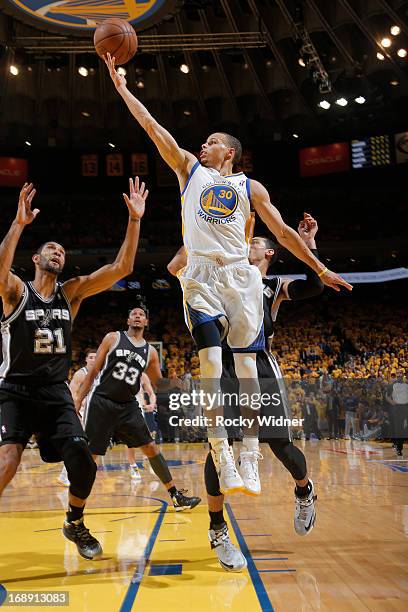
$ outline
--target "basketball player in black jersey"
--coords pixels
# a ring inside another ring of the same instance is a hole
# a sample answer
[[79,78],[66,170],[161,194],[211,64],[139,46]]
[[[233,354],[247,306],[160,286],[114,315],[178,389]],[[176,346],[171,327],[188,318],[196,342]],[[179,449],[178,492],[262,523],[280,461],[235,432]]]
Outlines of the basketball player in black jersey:
[[130,448],[139,448],[148,459],[154,472],[168,490],[176,511],[193,508],[200,503],[201,499],[197,497],[187,497],[182,491],[176,488],[164,457],[153,440],[136,397],[140,389],[140,379],[143,372],[147,374],[153,386],[162,388],[169,382],[163,380],[157,350],[144,340],[144,331],[148,323],[147,312],[143,306],[130,310],[127,322],[128,330],[108,333],[103,340],[96,354],[95,362],[82,383],[77,396],[77,406],[87,397],[84,422],[85,430],[89,440],[89,447],[94,458],[99,455],[105,455],[110,439],[114,437],[121,440]]
[[147,192],[137,177],[135,181],[130,180],[130,195],[123,195],[130,214],[125,239],[114,262],[104,266],[89,275],[75,277],[63,283],[57,281],[65,265],[65,249],[54,241],[45,242],[33,256],[35,279],[27,283],[10,271],[18,242],[25,227],[33,222],[40,210],[30,208],[36,191],[31,184],[25,184],[20,193],[16,218],[0,246],[0,294],[3,305],[1,324],[3,360],[0,370],[0,494],[15,475],[24,449],[32,433],[36,435],[42,459],[47,462],[64,462],[70,479],[69,507],[63,529],[64,536],[75,543],[81,556],[88,559],[99,558],[103,549],[83,523],[84,506],[95,479],[96,465],[89,450],[84,431],[74,407],[72,396],[66,383],[71,359],[71,326],[82,301],[86,298],[108,289],[117,281],[132,273]]
[[[267,387],[261,386],[263,392],[267,391],[271,395],[278,392],[281,398],[278,406],[264,409],[263,414],[287,418],[286,395],[282,386],[282,375],[278,365],[271,351],[275,322],[280,304],[284,300],[298,300],[320,295],[323,290],[323,284],[317,275],[308,268],[306,272],[306,280],[285,280],[279,277],[266,278],[268,270],[276,259],[278,246],[268,238],[256,237],[251,240],[251,245],[249,257],[250,263],[257,266],[262,273],[264,288],[264,322],[265,336],[268,340],[268,350],[257,353],[257,366],[259,378],[265,380]],[[293,444],[288,427],[274,428],[273,438],[261,430],[259,439],[268,443],[272,451],[291,474],[296,483],[295,492],[295,509],[294,528],[299,535],[305,535],[312,530],[316,517],[314,502],[316,498],[312,482],[308,476],[305,457],[301,450]],[[208,453],[205,466],[205,479],[210,519],[209,536],[211,547],[215,549],[221,565],[228,571],[240,571],[246,567],[246,558],[231,542],[223,513],[224,496],[220,491],[218,475],[212,458],[212,453]],[[318,228],[317,223],[309,214],[305,213],[304,218],[299,224],[298,233],[315,255],[318,256],[315,239]],[[236,379],[233,356],[225,342],[223,348],[223,368],[222,381],[227,382]],[[246,457],[244,462],[246,473],[242,475],[250,494],[254,494],[252,483],[257,481],[256,473],[257,463]],[[175,275],[185,263],[185,256],[182,246],[168,266],[168,270]],[[231,415],[239,415],[239,410]]]

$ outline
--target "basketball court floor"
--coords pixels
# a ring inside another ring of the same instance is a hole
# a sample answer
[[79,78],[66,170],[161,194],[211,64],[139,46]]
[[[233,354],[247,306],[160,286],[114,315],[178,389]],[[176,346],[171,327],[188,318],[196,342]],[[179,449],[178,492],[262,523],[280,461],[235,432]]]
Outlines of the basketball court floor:
[[[134,485],[130,480],[123,446],[116,447],[108,453],[98,471],[96,484],[88,505],[86,524],[102,543],[105,552],[102,560],[90,562],[79,557],[75,545],[65,540],[60,531],[68,492],[55,483],[61,466],[42,464],[37,450],[26,450],[21,468],[0,502],[0,605],[7,608],[7,597],[18,591],[63,591],[69,595],[68,610],[94,612],[175,610],[179,612],[224,611],[314,611],[318,610],[353,611],[408,611],[408,460],[396,459],[389,444],[334,441],[297,442],[306,452],[310,470],[318,494],[316,527],[308,537],[300,538],[293,530],[293,485],[289,475],[274,458],[267,445],[262,445],[264,459],[261,463],[263,494],[259,499],[238,494],[227,498],[227,513],[231,536],[247,557],[249,569],[239,574],[226,573],[220,566],[208,543],[208,522],[203,483],[203,465],[207,448],[202,444],[163,445],[163,452],[169,463],[177,484],[202,497],[202,504],[193,511],[177,514],[169,503],[169,498],[145,462],[141,463],[142,483]],[[51,608],[38,604],[36,610]]]

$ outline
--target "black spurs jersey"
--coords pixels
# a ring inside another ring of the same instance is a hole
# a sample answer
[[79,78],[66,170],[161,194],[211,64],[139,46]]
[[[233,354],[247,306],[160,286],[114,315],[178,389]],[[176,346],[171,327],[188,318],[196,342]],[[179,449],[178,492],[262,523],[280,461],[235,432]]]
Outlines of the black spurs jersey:
[[274,332],[274,327],[279,307],[274,307],[277,298],[281,289],[284,280],[280,277],[267,278],[263,276],[263,298],[264,320],[264,334],[266,340],[272,339]]
[[113,347],[107,354],[104,365],[97,378],[94,384],[93,393],[104,397],[114,402],[122,403],[134,401],[136,396],[140,389],[140,378],[147,365],[149,354],[149,345],[145,340],[141,346],[137,346],[128,335],[125,331],[116,331],[117,339]]
[[11,315],[2,318],[1,325],[3,362],[0,367],[0,378],[13,383],[36,386],[60,383],[67,380],[71,358],[71,335],[72,319],[70,305],[66,297],[61,284],[57,283],[52,297],[47,300],[41,297],[34,288],[31,282],[24,283],[24,290],[21,300]]

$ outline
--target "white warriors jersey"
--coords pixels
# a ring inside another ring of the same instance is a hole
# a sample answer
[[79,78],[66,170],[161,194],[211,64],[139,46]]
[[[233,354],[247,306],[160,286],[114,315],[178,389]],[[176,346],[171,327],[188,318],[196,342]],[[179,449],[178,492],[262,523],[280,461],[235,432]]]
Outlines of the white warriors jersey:
[[185,247],[188,257],[202,256],[220,260],[225,264],[232,263],[248,258],[249,250],[249,239],[251,223],[250,184],[249,180],[243,172],[223,177],[217,170],[204,167],[198,161],[194,166],[181,196],[182,204],[183,238]]

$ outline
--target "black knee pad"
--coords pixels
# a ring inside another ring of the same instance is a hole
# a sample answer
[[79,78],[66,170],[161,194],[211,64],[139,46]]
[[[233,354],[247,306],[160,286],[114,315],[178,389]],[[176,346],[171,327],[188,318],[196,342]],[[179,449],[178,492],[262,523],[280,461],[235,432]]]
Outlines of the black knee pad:
[[206,459],[204,471],[205,481],[205,485],[207,494],[216,497],[222,495],[219,485],[219,480],[213,460],[211,452],[209,452]]
[[221,339],[223,332],[223,327],[219,320],[213,320],[205,323],[201,324],[194,328],[192,333],[198,352],[202,349],[216,346],[221,347]]
[[295,480],[303,480],[307,473],[306,458],[302,451],[293,444],[290,440],[284,439],[269,439],[268,443],[273,453],[281,462],[291,474]]
[[70,490],[71,494],[80,499],[86,499],[90,494],[96,475],[97,467],[88,446],[86,439],[82,437],[73,437],[62,440],[60,449],[61,455],[68,473],[68,478],[70,482]]

